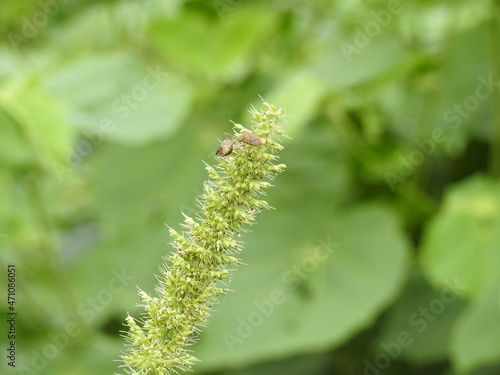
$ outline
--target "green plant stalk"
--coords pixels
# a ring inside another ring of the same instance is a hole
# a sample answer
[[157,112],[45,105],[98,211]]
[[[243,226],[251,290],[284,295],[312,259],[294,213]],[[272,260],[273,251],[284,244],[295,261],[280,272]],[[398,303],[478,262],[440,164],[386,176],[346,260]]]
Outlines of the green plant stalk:
[[153,297],[141,290],[139,292],[145,311],[139,320],[129,316],[126,320],[129,330],[126,334],[126,351],[122,357],[126,373],[136,375],[160,375],[188,371],[198,359],[191,355],[189,348],[197,339],[201,329],[206,323],[213,305],[217,302],[215,298],[228,292],[226,280],[231,277],[232,269],[240,263],[235,256],[242,250],[242,243],[235,239],[241,236],[242,227],[254,223],[256,213],[268,206],[267,202],[255,197],[274,185],[267,181],[286,169],[284,164],[272,164],[278,160],[277,152],[284,148],[276,141],[276,136],[284,134],[279,121],[282,116],[281,110],[263,101],[263,111],[249,110],[254,121],[250,130],[239,124],[234,124],[234,134],[229,141],[224,141],[217,152],[218,168],[206,164],[209,178],[204,184],[204,191],[198,202],[201,210],[201,215],[194,219],[185,215],[183,227],[188,230],[181,234],[170,227],[170,234],[177,252],[166,259],[160,270],[159,283],[156,287],[157,297]]

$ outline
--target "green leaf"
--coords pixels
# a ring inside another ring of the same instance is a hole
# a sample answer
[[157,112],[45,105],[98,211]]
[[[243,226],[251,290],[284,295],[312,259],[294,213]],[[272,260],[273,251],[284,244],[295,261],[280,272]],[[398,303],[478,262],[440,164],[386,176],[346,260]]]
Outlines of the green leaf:
[[[382,36],[370,41],[366,47],[355,49],[360,52],[351,55],[348,50],[343,49],[343,44],[336,45],[326,57],[316,64],[313,71],[321,81],[337,90],[362,84],[372,81],[401,67],[407,58],[405,51],[398,38],[394,36]],[[352,46],[351,41],[347,42]],[[390,59],[385,57],[390,56]]]
[[485,22],[476,27],[457,33],[450,41],[449,51],[443,64],[442,79],[443,83],[440,89],[439,107],[435,109],[438,116],[435,121],[439,126],[446,130],[450,137],[450,152],[465,150],[469,134],[473,134],[485,141],[489,142],[491,138],[491,125],[494,113],[492,100],[494,93],[498,88],[498,83],[492,73],[491,64],[491,47],[483,41],[491,39],[491,31],[489,23]]
[[443,208],[429,224],[425,230],[422,248],[422,260],[425,271],[430,281],[439,288],[443,287],[450,281],[456,279],[465,288],[464,293],[472,297],[482,294],[495,280],[500,271],[500,182],[477,176],[456,185],[445,195]]
[[13,120],[3,109],[0,113],[0,121],[2,125],[0,128],[0,163],[3,165],[10,165],[11,167],[24,168],[28,168],[29,166],[33,166],[34,158],[28,140],[23,135],[22,131],[18,128]]
[[330,231],[327,240],[320,238],[314,243],[305,243],[300,228],[290,228],[286,223],[301,223],[296,219],[285,218],[291,214],[279,209],[273,213],[273,224],[281,223],[286,226],[281,237],[273,230],[264,237],[246,239],[248,247],[243,254],[243,260],[248,266],[238,271],[230,288],[238,292],[226,296],[211,319],[196,350],[202,362],[198,366],[202,368],[211,368],[230,365],[235,366],[297,354],[325,350],[339,345],[365,326],[369,325],[399,291],[406,272],[408,259],[408,247],[397,226],[397,221],[393,214],[382,206],[372,205],[358,208],[350,212],[341,213],[331,220]]
[[273,90],[265,95],[266,100],[276,104],[283,108],[284,113],[287,113],[286,120],[286,124],[287,134],[293,138],[298,136],[301,131],[307,124],[317,113],[317,108],[320,101],[326,92],[324,85],[314,76],[304,71],[295,72],[289,76],[284,78]]
[[[283,374],[292,375],[315,374],[324,374],[331,361],[329,352],[309,355],[299,356],[280,361],[267,362],[239,370],[232,370],[224,371],[224,375],[253,375],[257,374],[262,375],[270,375]],[[198,373],[195,368],[195,373],[198,374]]]
[[152,64],[144,67],[137,61],[124,54],[110,55],[94,55],[80,59],[61,69],[47,81],[47,86],[67,102],[71,116],[71,122],[81,130],[90,139],[102,140],[103,138],[127,144],[143,144],[161,137],[167,137],[173,135],[188,114],[193,94],[191,87],[185,80],[169,72],[164,65]]
[[454,365],[460,372],[466,372],[490,364],[500,364],[500,315],[499,311],[500,305],[500,291],[499,284],[495,283],[491,288],[484,293],[468,307],[458,322],[455,329],[453,337],[451,356]]
[[253,53],[268,33],[272,25],[272,13],[263,12],[260,8],[248,8],[242,9],[238,8],[222,21],[218,19],[212,20],[198,14],[187,12],[180,18],[158,22],[151,26],[150,33],[153,42],[163,54],[180,68],[190,70],[191,74],[202,75],[212,79],[220,79],[230,81],[238,79],[246,74],[250,67],[253,59]]
[[[459,297],[461,290],[452,284],[437,292],[430,287],[419,270],[415,270],[400,298],[385,317],[381,335],[378,337],[376,350],[390,354],[388,348],[400,348],[402,357],[420,364],[430,363],[448,359],[451,331],[458,315],[462,312],[465,304]],[[400,341],[401,334],[405,334],[408,338],[404,341]]]
[[47,170],[53,170],[57,164],[66,162],[72,144],[73,132],[67,125],[67,120],[65,111],[59,100],[36,84],[29,84],[18,82],[13,82],[5,88],[0,100],[2,108],[0,112],[0,119],[4,124],[0,131],[0,158],[5,162],[26,167],[41,167]]

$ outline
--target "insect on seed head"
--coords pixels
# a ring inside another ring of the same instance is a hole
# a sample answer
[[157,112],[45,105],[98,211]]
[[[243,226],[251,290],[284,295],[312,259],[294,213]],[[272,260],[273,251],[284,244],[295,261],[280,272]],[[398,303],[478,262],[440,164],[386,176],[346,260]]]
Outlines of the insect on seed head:
[[258,137],[258,136],[248,132],[244,132],[237,140],[241,142],[247,143],[247,144],[255,146],[260,146],[265,144],[266,143],[266,139]]
[[225,140],[221,142],[221,143],[218,147],[216,153],[216,155],[221,156],[226,156],[232,153],[233,149],[233,141],[232,143],[231,139],[225,139]]

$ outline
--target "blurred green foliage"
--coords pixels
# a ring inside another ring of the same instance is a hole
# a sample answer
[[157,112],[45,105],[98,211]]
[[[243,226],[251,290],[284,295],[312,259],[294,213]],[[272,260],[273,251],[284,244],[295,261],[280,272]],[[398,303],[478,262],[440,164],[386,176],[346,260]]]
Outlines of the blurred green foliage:
[[[202,161],[208,161],[233,121],[248,122],[248,103],[259,103],[258,94],[285,111],[288,140],[281,160],[289,166],[267,198],[274,209],[261,214],[257,224],[244,238],[243,263],[230,286],[234,291],[221,300],[194,350],[202,362],[194,367],[197,374],[394,374],[500,374],[500,44],[499,0],[416,1],[348,0],[278,1],[110,1],[30,0],[2,4],[0,60],[0,224],[2,290],[6,284],[7,264],[17,265],[17,369],[12,369],[3,354],[0,373],[67,375],[117,373],[117,359],[124,343],[118,335],[127,312],[138,315],[136,284],[151,293],[161,258],[171,250],[165,223],[177,229],[183,213],[194,216],[205,173]],[[7,300],[2,297],[0,330],[3,344],[7,335]]]

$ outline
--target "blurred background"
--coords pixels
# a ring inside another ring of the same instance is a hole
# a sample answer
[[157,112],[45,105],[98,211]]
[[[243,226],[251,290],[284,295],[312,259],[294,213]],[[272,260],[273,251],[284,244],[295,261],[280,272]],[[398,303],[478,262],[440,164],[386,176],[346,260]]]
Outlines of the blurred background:
[[[119,334],[127,313],[139,316],[137,286],[152,293],[162,258],[172,250],[166,224],[178,230],[183,214],[194,215],[206,175],[203,162],[214,163],[213,153],[234,121],[249,125],[249,105],[261,108],[259,95],[285,111],[285,129],[293,140],[285,139],[281,160],[289,167],[266,197],[274,209],[261,213],[251,232],[244,234],[243,262],[229,288],[235,291],[222,298],[194,350],[201,362],[194,367],[194,374],[227,375],[276,374],[318,374],[377,375],[381,374],[484,375],[500,374],[500,0],[433,1],[325,0],[256,1],[224,0],[116,1],[26,0],[1,3],[0,88],[0,245],[2,374],[80,375],[117,373],[123,341]],[[16,265],[16,368],[9,367],[7,279],[8,265]]]

